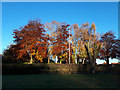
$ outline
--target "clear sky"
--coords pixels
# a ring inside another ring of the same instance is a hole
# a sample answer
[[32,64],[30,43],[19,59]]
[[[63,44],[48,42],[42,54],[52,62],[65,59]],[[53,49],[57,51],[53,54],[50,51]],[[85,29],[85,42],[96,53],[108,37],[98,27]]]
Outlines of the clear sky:
[[43,24],[46,22],[50,22],[54,20],[58,21],[59,22],[65,22],[69,24],[72,24],[77,23],[80,25],[87,22],[91,24],[93,22],[94,22],[97,28],[96,31],[100,33],[104,33],[110,30],[112,30],[115,34],[115,35],[118,39],[118,2],[79,2],[2,2],[2,50],[0,50],[0,52],[1,54],[3,50],[7,48],[8,45],[10,45],[10,43],[13,43],[13,38],[12,34],[14,29],[18,29],[21,26],[23,26],[27,24],[29,20],[38,19],[36,18],[41,19],[41,20]]

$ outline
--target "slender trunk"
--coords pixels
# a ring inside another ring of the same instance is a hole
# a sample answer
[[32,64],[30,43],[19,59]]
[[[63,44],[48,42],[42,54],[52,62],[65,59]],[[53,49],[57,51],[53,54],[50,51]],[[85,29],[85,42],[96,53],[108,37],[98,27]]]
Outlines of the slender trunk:
[[50,61],[50,46],[48,46],[48,64]]
[[108,57],[106,58],[107,70],[108,72],[111,71],[109,67],[109,58]]
[[76,48],[77,44],[76,45],[77,40],[75,38],[75,63],[77,64],[76,52]]
[[109,65],[109,59],[108,57],[106,61],[107,65]]
[[76,53],[75,51],[75,62],[77,65]]
[[82,63],[83,64],[84,64],[85,58],[83,58]]
[[50,54],[48,57],[48,64],[50,61]]
[[75,62],[77,65],[77,59],[76,50],[76,46],[75,48]]
[[32,55],[30,55],[31,59],[30,57],[30,64],[34,63],[33,62]]
[[57,55],[56,57],[56,59],[55,63],[57,63],[58,59]]

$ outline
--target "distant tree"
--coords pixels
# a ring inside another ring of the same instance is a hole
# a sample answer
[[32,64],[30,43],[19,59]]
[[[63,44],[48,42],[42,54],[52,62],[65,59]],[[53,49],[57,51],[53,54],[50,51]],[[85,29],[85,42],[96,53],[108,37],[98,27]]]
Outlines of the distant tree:
[[11,45],[7,47],[8,48],[3,51],[2,59],[2,63],[17,63],[17,50],[16,45],[11,44]]
[[112,31],[109,31],[107,32],[103,35],[101,37],[101,42],[103,42],[103,46],[101,50],[100,51],[100,58],[105,60],[108,66],[109,64],[109,58],[119,58],[120,56],[120,40],[116,39],[114,38],[116,38],[113,33]]
[[29,54],[30,59],[30,63],[33,63],[33,57],[34,55],[37,60],[40,60],[41,63],[42,61],[42,59],[46,57],[47,50],[47,46],[46,44],[47,38],[45,36],[45,32],[44,25],[42,24],[37,20],[32,20],[34,21],[29,21],[29,23],[23,27],[19,28],[19,30],[15,29],[13,33],[15,34],[13,34],[14,36],[14,40],[15,38],[14,42],[18,45],[19,49],[17,50],[18,52],[18,59],[21,58],[23,58],[23,56]]

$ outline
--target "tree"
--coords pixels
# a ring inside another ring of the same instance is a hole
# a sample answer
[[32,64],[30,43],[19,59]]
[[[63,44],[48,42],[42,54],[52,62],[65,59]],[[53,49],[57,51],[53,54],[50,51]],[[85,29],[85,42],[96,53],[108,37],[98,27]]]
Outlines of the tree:
[[61,61],[65,60],[63,58],[61,59],[62,56],[60,55],[63,55],[68,48],[68,36],[69,38],[68,29],[69,25],[64,23],[60,23],[56,21],[51,22],[53,23],[46,23],[46,27],[49,31],[50,35],[49,38],[50,36],[50,55],[51,53],[54,59],[56,56],[57,56],[59,60],[60,64],[61,62]]
[[2,62],[5,63],[17,63],[17,49],[16,45],[11,44],[11,45],[7,47],[8,48],[4,50],[2,58]]
[[15,29],[13,33],[15,41],[14,39],[14,41],[18,46],[19,47],[18,52],[18,58],[24,58],[21,56],[28,54],[29,54],[30,59],[30,63],[34,62],[33,61],[33,57],[34,55],[36,59],[40,60],[41,63],[42,61],[42,59],[46,56],[47,48],[46,44],[47,38],[45,36],[45,32],[44,25],[42,24],[37,20],[32,20],[34,21],[29,21],[29,23],[23,27],[19,28],[19,30]]
[[[69,40],[67,40],[69,36],[68,31],[68,29],[66,29],[70,26],[68,25],[61,25],[61,28],[59,28],[56,34],[58,35],[56,35],[57,37],[56,36],[55,40],[53,43],[53,47],[54,45],[52,54],[59,57],[61,55],[69,48],[68,41]],[[59,60],[61,64],[61,60],[63,59],[59,59]]]
[[[46,33],[48,38],[49,38],[49,41],[48,42],[49,44],[48,44],[48,64],[50,60],[50,56],[53,56],[53,58],[55,58],[55,55],[52,55],[53,49],[54,46],[53,46],[53,42],[55,41],[55,38],[57,38],[57,34],[56,33],[57,33],[57,29],[60,28],[60,25],[62,24],[56,21],[52,21],[51,23],[47,23],[45,24],[45,27],[47,30],[48,33]],[[57,58],[56,59],[57,59]],[[57,60],[56,61],[57,61]]]
[[45,28],[46,28],[48,33],[46,33],[46,36],[49,38],[48,43],[49,43],[47,47],[48,47],[48,64],[50,60],[50,56],[54,56],[52,57],[55,58],[55,55],[52,55],[53,49],[54,45],[53,47],[53,43],[55,40],[56,37],[57,39],[57,33],[56,35],[58,28],[60,28],[61,23],[60,23],[56,21],[52,21],[51,23],[47,23],[45,24]]
[[[85,46],[86,41],[85,43],[84,37],[85,39],[87,35],[86,29],[85,31],[85,27],[82,26],[85,26],[85,24],[84,24],[80,27],[79,28],[78,24],[74,24],[70,27],[73,29],[74,33],[71,38],[72,40],[72,45],[73,53],[72,57],[75,63],[78,63],[78,60],[76,59],[82,59],[83,65],[84,63],[84,59],[85,61],[87,57],[87,53],[84,44]],[[87,23],[86,22],[86,27],[90,24]]]
[[74,34],[71,38],[72,39],[72,43],[73,55],[72,57],[75,63],[77,64],[77,52],[79,48],[79,37],[80,39],[79,34],[79,28],[78,24],[73,24],[71,27],[72,30],[73,28]]
[[81,44],[80,47],[79,54],[78,55],[79,59],[82,59],[82,64],[84,64],[85,59],[86,61],[87,55],[86,48],[84,47],[85,46]]
[[96,34],[96,27],[94,23],[90,24],[92,25],[90,27],[88,23],[84,24],[83,23],[80,29],[79,28],[80,39],[81,37],[80,42],[82,42],[82,46],[83,44],[86,50],[85,51],[87,52],[87,56],[90,61],[91,71],[91,73],[94,73],[95,71],[95,67],[96,59],[98,55],[102,44],[100,43],[99,38],[99,34]]
[[116,58],[120,57],[119,52],[120,54],[119,48],[120,44],[119,46],[120,40],[116,39],[114,38],[116,38],[113,33],[112,31],[109,31],[107,32],[103,35],[101,37],[101,42],[103,42],[103,46],[100,52],[100,58],[105,60],[108,66],[109,64],[109,58]]

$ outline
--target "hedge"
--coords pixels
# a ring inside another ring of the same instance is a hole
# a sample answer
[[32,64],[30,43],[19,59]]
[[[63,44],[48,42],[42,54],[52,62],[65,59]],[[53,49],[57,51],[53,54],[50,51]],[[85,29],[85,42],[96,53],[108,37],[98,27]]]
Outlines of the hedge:
[[[5,74],[31,74],[46,73],[50,73],[65,74],[75,74],[86,73],[90,73],[90,65],[88,64],[51,64],[39,63],[37,64],[2,64],[2,72],[3,76]],[[108,65],[110,66],[104,65],[96,65],[95,71],[97,72],[95,73],[120,73],[120,65]]]

